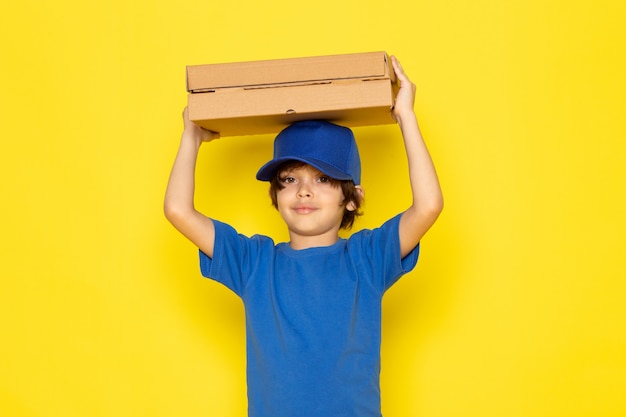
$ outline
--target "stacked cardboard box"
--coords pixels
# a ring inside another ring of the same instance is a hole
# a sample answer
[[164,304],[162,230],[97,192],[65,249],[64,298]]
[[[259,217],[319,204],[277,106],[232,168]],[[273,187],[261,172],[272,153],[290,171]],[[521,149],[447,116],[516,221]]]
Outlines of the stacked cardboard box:
[[391,112],[397,90],[397,83],[386,52],[365,53],[233,63],[187,66],[188,109],[190,119],[204,128],[218,132],[224,137],[255,134],[276,133],[295,121],[310,119],[323,119],[351,127],[394,123]]

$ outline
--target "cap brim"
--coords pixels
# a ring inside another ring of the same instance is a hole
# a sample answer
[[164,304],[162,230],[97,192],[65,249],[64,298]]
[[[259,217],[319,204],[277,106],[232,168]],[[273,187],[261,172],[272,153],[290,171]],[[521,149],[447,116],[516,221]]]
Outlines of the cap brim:
[[329,177],[339,180],[353,180],[349,175],[333,166],[324,162],[315,159],[296,157],[282,157],[270,161],[260,168],[256,175],[256,179],[262,181],[271,181],[276,174],[281,165],[289,161],[300,161],[312,166]]

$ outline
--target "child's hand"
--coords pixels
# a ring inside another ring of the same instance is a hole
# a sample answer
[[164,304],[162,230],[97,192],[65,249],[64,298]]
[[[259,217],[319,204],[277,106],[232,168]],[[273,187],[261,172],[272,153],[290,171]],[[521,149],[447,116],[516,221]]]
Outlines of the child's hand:
[[398,122],[404,115],[413,114],[414,112],[414,105],[416,89],[415,83],[414,85],[405,73],[400,63],[395,56],[391,56],[392,66],[397,77],[400,88],[397,95],[395,104],[392,113],[393,118]]
[[186,106],[183,112],[184,130],[183,135],[189,135],[200,143],[205,142],[209,142],[220,137],[219,133],[210,131],[199,126],[193,122],[189,120],[188,108]]

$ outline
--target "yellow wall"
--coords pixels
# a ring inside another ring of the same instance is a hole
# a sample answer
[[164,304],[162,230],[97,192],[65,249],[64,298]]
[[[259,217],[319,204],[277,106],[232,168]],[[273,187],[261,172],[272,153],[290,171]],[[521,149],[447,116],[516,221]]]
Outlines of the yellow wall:
[[[382,50],[397,54],[419,88],[416,109],[441,177],[446,199],[444,214],[424,240],[420,265],[387,294],[384,301],[383,410],[386,417],[531,417],[626,416],[626,286],[625,282],[626,182],[626,5],[622,0],[603,0],[345,1],[188,1],[184,2],[124,1],[21,0],[3,4],[0,19],[2,62],[0,69],[0,199],[0,415],[81,417],[244,416],[245,404],[243,313],[239,301],[222,287],[199,276],[196,250],[166,223],[160,206],[182,126],[180,115],[186,100],[184,65]],[[202,150],[198,174],[200,192],[198,206],[247,233],[262,232],[283,240],[285,232],[266,195],[266,185],[253,180],[256,169],[270,157],[272,136],[225,139]],[[367,193],[366,215],[357,226],[373,227],[408,205],[406,172],[400,134],[395,126],[357,128]]]

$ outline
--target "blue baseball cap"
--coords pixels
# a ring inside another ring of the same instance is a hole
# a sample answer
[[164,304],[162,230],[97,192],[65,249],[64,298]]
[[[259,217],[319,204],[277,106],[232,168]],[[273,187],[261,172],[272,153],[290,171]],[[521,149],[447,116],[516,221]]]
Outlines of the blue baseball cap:
[[271,181],[279,167],[286,161],[299,161],[309,164],[330,177],[339,180],[352,180],[355,185],[359,185],[361,178],[360,158],[353,132],[348,128],[325,121],[319,120],[308,120],[293,123],[278,134],[274,142],[274,154],[273,159],[261,167],[255,176],[260,181]]

